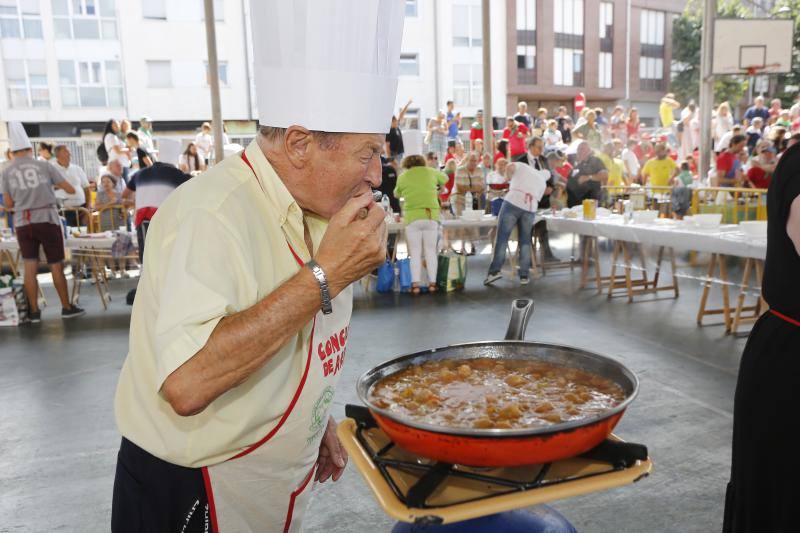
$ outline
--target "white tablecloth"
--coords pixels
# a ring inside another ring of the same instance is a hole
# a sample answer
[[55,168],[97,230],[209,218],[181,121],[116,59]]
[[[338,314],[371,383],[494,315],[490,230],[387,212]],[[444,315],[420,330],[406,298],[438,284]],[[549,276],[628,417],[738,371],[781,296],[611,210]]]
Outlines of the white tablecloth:
[[[65,240],[65,248],[74,251],[110,251],[115,240],[115,237],[101,236],[94,236],[92,237],[70,237]],[[20,248],[16,239],[9,240],[0,240],[0,250],[6,250],[11,252],[15,252]],[[134,244],[137,242],[135,233],[129,233]]]
[[572,233],[588,236],[601,237],[628,242],[670,247],[679,250],[713,253],[765,260],[767,243],[766,238],[755,238],[745,234],[739,230],[737,225],[722,225],[718,228],[707,230],[687,227],[678,222],[665,220],[650,224],[625,224],[622,215],[612,215],[591,221],[580,218],[565,218],[558,215],[546,214],[542,217],[547,220],[548,230]]

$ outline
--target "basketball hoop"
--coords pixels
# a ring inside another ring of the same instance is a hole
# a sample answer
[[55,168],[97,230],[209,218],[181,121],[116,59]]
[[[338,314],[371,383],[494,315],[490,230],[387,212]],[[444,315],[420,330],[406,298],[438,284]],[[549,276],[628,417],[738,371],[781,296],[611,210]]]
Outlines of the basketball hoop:
[[744,70],[745,70],[748,76],[756,76],[761,72],[768,69],[774,69],[780,67],[780,63],[775,63],[768,65],[756,65],[746,66]]

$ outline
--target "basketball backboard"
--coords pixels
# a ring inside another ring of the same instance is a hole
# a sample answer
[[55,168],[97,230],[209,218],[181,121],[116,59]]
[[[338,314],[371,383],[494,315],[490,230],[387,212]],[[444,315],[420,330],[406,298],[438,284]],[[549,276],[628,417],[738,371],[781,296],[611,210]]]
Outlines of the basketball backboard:
[[715,20],[714,29],[713,58],[712,73],[716,75],[729,75],[733,74],[744,75],[756,73],[761,74],[784,73],[791,71],[794,21],[789,19],[730,19],[722,18]]

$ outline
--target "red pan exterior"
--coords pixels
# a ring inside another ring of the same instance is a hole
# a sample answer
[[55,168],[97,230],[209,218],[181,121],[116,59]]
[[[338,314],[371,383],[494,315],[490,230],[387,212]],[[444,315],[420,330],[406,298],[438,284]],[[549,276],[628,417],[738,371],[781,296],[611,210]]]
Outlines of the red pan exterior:
[[435,432],[414,428],[383,416],[378,413],[371,411],[380,428],[397,444],[408,451],[439,461],[472,466],[491,467],[517,466],[529,464],[541,464],[576,456],[593,448],[607,438],[624,413],[624,410],[607,418],[588,425],[569,430],[555,432],[551,434],[519,437],[472,437]]

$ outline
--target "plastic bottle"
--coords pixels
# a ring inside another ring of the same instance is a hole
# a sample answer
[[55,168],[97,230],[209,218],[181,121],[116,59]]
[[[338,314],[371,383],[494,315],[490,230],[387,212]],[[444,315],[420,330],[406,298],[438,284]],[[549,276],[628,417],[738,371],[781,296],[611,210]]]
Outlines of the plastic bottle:
[[383,209],[387,214],[391,214],[391,206],[389,197],[385,194],[384,193],[381,199],[381,205]]

